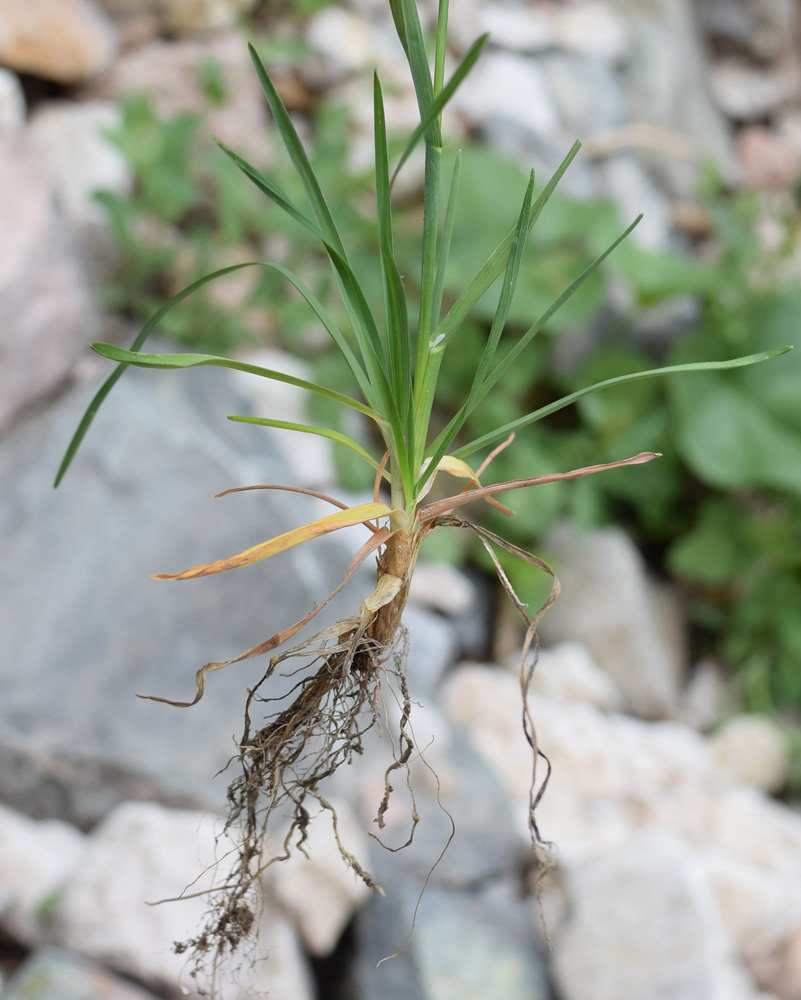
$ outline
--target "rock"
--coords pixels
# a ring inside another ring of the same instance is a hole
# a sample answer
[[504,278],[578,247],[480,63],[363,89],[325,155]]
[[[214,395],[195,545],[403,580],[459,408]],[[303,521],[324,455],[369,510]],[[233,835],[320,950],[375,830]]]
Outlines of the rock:
[[575,871],[570,881],[574,912],[556,942],[553,967],[558,988],[565,1000],[697,1000],[753,1000],[756,992],[743,969],[738,966],[720,920],[708,882],[692,851],[682,839],[668,832],[645,834],[617,853]]
[[502,125],[515,133],[521,143],[532,135],[552,135],[559,127],[558,113],[550,93],[545,75],[537,63],[530,59],[513,53],[488,52],[476,65],[453,98],[450,108],[461,113],[474,128],[483,129],[491,123],[497,128]]
[[[205,662],[230,658],[301,618],[340,582],[355,551],[343,537],[321,538],[277,556],[275,561],[184,584],[150,580],[152,572],[172,571],[237,552],[329,512],[327,504],[294,494],[258,491],[213,500],[213,494],[232,486],[287,482],[290,476],[258,428],[226,421],[225,416],[248,408],[224,371],[147,372],[131,369],[116,387],[97,418],[58,493],[51,484],[64,451],[99,381],[81,387],[0,440],[0,479],[8,485],[0,526],[5,556],[0,565],[0,736],[23,751],[102,760],[106,767],[141,776],[160,787],[211,804],[223,800],[227,778],[211,779],[228,759],[241,732],[245,693],[267,668],[265,660],[247,661],[210,676],[206,697],[189,711],[135,698],[138,693],[185,699],[193,693],[195,672]],[[319,617],[320,627],[356,610],[366,595],[355,580]],[[366,533],[357,528],[356,539],[361,545]]]
[[797,7],[792,0],[743,0],[737,3],[731,3],[726,0],[702,0],[698,5],[701,25],[710,39],[722,47],[737,50],[758,60],[769,63],[777,61],[791,47],[797,26]]
[[601,183],[602,191],[616,202],[619,207],[621,217],[627,224],[642,214],[643,218],[631,235],[632,240],[647,249],[658,250],[668,248],[672,218],[672,206],[669,198],[643,167],[637,157],[630,153],[621,153],[600,161],[597,168]]
[[547,8],[528,6],[516,6],[504,4],[489,4],[479,6],[476,12],[477,18],[475,34],[490,33],[489,44],[506,51],[529,53],[542,52],[551,47],[555,42],[552,19],[548,15]]
[[417,564],[410,588],[409,600],[452,617],[457,617],[470,611],[474,604],[476,597],[475,589],[469,578],[462,572],[448,563],[435,563],[422,561]]
[[605,529],[582,535],[565,525],[553,530],[545,541],[545,548],[553,554],[556,571],[562,583],[562,592],[559,599],[543,620],[540,629],[543,642],[553,644],[565,641],[576,641],[584,644],[599,667],[609,674],[634,712],[645,717],[664,717],[675,713],[685,661],[685,628],[681,611],[674,598],[657,588],[648,578],[640,555],[627,535],[619,529]]
[[[322,490],[335,480],[329,441],[316,435],[299,433],[281,429],[265,427],[259,429],[280,455],[289,472],[288,482],[304,487]],[[234,376],[238,389],[249,402],[251,411],[256,416],[303,424],[311,423],[308,410],[309,392],[290,384],[254,378],[244,373],[234,372]],[[265,348],[248,353],[242,358],[248,363],[278,371],[296,378],[314,381],[312,369],[303,360],[278,350]]]
[[1,0],[0,5],[0,63],[14,69],[66,84],[74,84],[99,74],[110,66],[117,52],[118,39],[113,24],[94,0],[27,0],[23,6],[13,0]]
[[[623,705],[622,695],[609,675],[598,668],[585,646],[579,643],[564,642],[553,648],[541,650],[531,684],[531,690],[537,694],[556,701],[585,703],[607,711],[620,711]],[[510,659],[509,664],[516,671],[519,667],[519,656]]]
[[786,785],[789,769],[789,759],[787,742],[777,725],[767,716],[750,714],[737,716],[731,719],[708,739],[709,753],[716,766],[738,783],[743,783],[769,794],[778,792]]
[[768,1000],[801,1000],[801,928],[799,928],[782,947],[778,948],[773,954],[761,957],[759,961],[752,963],[753,972],[761,985],[766,986],[772,991]]
[[546,8],[552,20],[552,28],[555,44],[563,50],[599,58],[612,63],[623,61],[630,53],[628,26],[625,19],[613,5],[595,0],[582,0],[580,2]]
[[[316,957],[324,957],[332,952],[349,922],[357,911],[371,895],[370,889],[346,864],[340,853],[329,813],[322,811],[311,823],[303,852],[294,852],[287,861],[268,869],[266,879],[269,890],[293,922],[307,952]],[[337,834],[345,850],[364,862],[368,855],[367,839],[346,802],[333,800],[332,804],[337,811]]]
[[572,141],[576,138],[584,139],[619,126],[626,118],[626,96],[621,77],[608,60],[583,54],[555,52],[543,54],[537,61],[547,79],[552,101],[557,110],[561,124],[561,134]]
[[46,938],[48,918],[66,879],[80,864],[84,855],[86,838],[75,828],[57,820],[37,822],[0,805],[0,891],[4,895],[0,907],[0,925],[6,933],[22,944],[32,947],[41,944]]
[[707,658],[702,660],[696,665],[682,694],[679,714],[682,721],[691,727],[701,731],[706,731],[719,721],[729,707],[732,699],[731,680],[722,667],[714,660]]
[[75,227],[89,227],[95,231],[100,224],[106,225],[106,214],[92,197],[97,190],[109,190],[118,194],[127,193],[132,183],[130,170],[121,154],[103,135],[104,131],[115,129],[120,124],[120,111],[115,103],[102,101],[75,102],[57,101],[38,105],[32,117],[28,133],[33,148],[54,188],[59,208]]
[[761,125],[750,125],[742,128],[737,135],[737,149],[742,165],[744,182],[748,187],[766,190],[786,190],[795,184],[801,173],[801,154],[783,135]]
[[[167,810],[153,804],[135,803],[118,806],[91,836],[83,862],[68,881],[56,912],[58,942],[158,988],[175,991],[186,970],[186,957],[172,951],[172,945],[196,935],[211,901],[202,891],[213,885],[218,863],[224,868],[226,853],[232,849],[231,841],[222,835],[219,821],[210,814]],[[232,955],[230,967],[219,970],[219,997],[235,999],[251,990],[278,997],[312,998],[310,979],[300,949],[286,918],[268,901],[258,919],[258,947],[262,956],[269,952],[269,960],[248,963],[246,954]],[[148,905],[173,898],[187,891],[188,896],[180,901]]]
[[[496,879],[467,893],[457,893],[440,885],[429,885],[421,899],[411,939],[406,940],[412,929],[418,889],[398,880],[388,889],[389,900],[376,899],[357,919],[356,932],[358,948],[349,995],[359,1000],[380,996],[384,1000],[404,1000],[411,996],[434,1000],[471,1000],[490,997],[508,1000],[549,1000],[550,992],[530,908],[510,881]],[[405,946],[405,951],[376,968],[376,963]]]
[[748,122],[762,119],[776,111],[785,103],[798,96],[800,75],[796,70],[788,67],[761,68],[731,57],[711,65],[709,77],[711,90],[718,107],[729,117],[738,121]]
[[49,946],[36,952],[26,960],[11,979],[2,995],[4,1000],[158,1000],[154,995],[110,973],[96,964],[60,948]]
[[19,79],[16,74],[0,67],[0,135],[14,134],[20,131],[25,124],[26,110],[25,98]]
[[[629,49],[625,75],[630,121],[647,123],[675,136],[675,154],[667,156],[664,146],[652,149],[642,146],[637,149],[638,160],[673,198],[690,199],[697,197],[698,165],[709,158],[715,163],[726,181],[736,181],[737,167],[727,124],[712,100],[707,74],[708,60],[697,31],[695,8],[691,0],[654,0],[646,5],[638,0],[612,0],[611,9],[626,19]],[[689,139],[695,159],[686,159],[683,148]]]
[[325,60],[329,81],[368,69],[375,62],[375,50],[372,44],[370,25],[361,17],[345,8],[325,7],[311,19],[306,29],[306,38],[319,57]]
[[[200,114],[204,117],[198,131],[201,136],[213,134],[250,159],[255,158],[260,169],[270,157],[271,147],[267,137],[269,128],[267,106],[249,56],[245,37],[235,31],[218,31],[203,42],[191,39],[172,42],[157,40],[123,53],[108,73],[84,89],[82,97],[119,101],[131,94],[144,93],[151,96],[157,115],[170,119],[184,113]],[[219,103],[211,102],[204,92],[202,84],[202,67],[208,60],[217,65],[224,83],[224,99]]]
[[0,215],[3,220],[3,239],[0,248],[0,328],[4,331],[0,347],[0,429],[9,425],[18,412],[47,396],[64,383],[88,340],[96,336],[99,326],[99,317],[67,227],[54,207],[51,188],[31,151],[10,136],[0,140]]
[[256,5],[257,0],[161,0],[161,14],[168,29],[180,35],[189,35],[218,30],[231,27],[239,16],[248,12]]

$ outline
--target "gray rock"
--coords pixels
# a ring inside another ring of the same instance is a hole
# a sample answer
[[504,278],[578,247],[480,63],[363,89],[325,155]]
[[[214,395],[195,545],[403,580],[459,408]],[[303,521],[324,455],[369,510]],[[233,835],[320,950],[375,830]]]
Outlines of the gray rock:
[[[225,414],[247,410],[223,372],[201,369],[181,373],[129,371],[103,407],[59,492],[51,490],[55,469],[93,390],[83,385],[45,413],[32,417],[0,443],[0,479],[7,487],[0,524],[5,556],[0,565],[0,733],[7,744],[45,754],[99,759],[107,766],[143,776],[169,790],[213,802],[223,798],[225,777],[212,784],[211,778],[227,760],[240,733],[245,688],[260,678],[267,664],[262,660],[247,661],[209,676],[206,698],[189,710],[137,699],[137,692],[185,700],[193,695],[195,671],[206,661],[228,659],[302,617],[340,582],[355,549],[332,536],[284,552],[273,561],[201,580],[173,583],[148,579],[154,571],[170,572],[237,552],[330,511],[323,503],[288,493],[257,491],[214,500],[212,495],[230,486],[286,482],[286,473],[256,428],[225,421]],[[354,580],[337,605],[325,610],[317,621],[333,622],[339,608],[352,615],[365,595]]]
[[753,1000],[757,991],[744,970],[736,963],[731,942],[727,938],[707,879],[687,843],[670,832],[646,833],[621,851],[581,868],[571,879],[573,914],[556,941],[554,968],[556,982],[564,1000],[702,1000]]
[[[425,1000],[475,1000],[502,997],[506,1000],[547,1000],[551,997],[532,909],[510,882],[498,880],[469,892],[455,893],[437,884],[428,885],[414,919],[418,890],[398,879],[388,890],[389,900],[376,899],[356,920],[358,952],[348,995],[360,1000],[381,996],[382,1000],[403,1000],[411,996]],[[404,951],[376,967],[376,963],[402,948],[412,930],[414,920],[414,931]]]
[[626,534],[618,529],[605,529],[582,536],[565,524],[551,532],[544,547],[554,556],[555,568],[563,586],[559,599],[543,620],[541,630],[543,641],[550,643],[577,641],[586,645],[597,664],[612,677],[632,710],[645,717],[665,717],[675,713],[686,657],[686,635],[681,610],[672,597],[654,585],[648,578],[640,555]]
[[786,53],[792,42],[798,19],[798,7],[792,0],[740,0],[736,4],[725,0],[700,0],[698,7],[701,26],[713,41],[738,50],[766,62],[775,61]]
[[19,411],[49,395],[65,381],[88,340],[96,336],[99,326],[98,308],[91,298],[86,278],[69,231],[53,202],[53,193],[46,176],[29,149],[11,136],[0,139],[0,216],[3,220],[3,238],[0,244],[0,328],[3,332],[0,344],[0,430],[9,424]]
[[627,104],[623,75],[606,59],[585,54],[555,52],[542,54],[536,63],[545,73],[561,123],[561,132],[566,137],[585,139],[618,126],[626,120]]
[[112,974],[95,963],[63,949],[49,946],[38,951],[28,958],[8,983],[2,994],[3,1000],[156,1000],[155,995]]
[[[653,151],[640,147],[637,152],[641,161],[674,198],[693,198],[697,195],[698,163],[711,158],[728,181],[736,179],[738,171],[727,124],[712,101],[707,78],[707,59],[697,32],[693,4],[688,0],[612,0],[612,9],[626,17],[631,47],[626,74],[630,121],[646,122],[677,135],[677,156],[666,155],[663,148]],[[695,150],[696,162],[685,159],[681,148],[683,140],[690,140]]]

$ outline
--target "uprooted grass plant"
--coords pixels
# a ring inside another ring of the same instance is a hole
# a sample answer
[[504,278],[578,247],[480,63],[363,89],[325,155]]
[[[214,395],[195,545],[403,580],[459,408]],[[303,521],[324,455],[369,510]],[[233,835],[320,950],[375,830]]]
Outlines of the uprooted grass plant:
[[[252,925],[255,893],[264,868],[303,847],[313,813],[329,812],[344,861],[372,888],[379,887],[338,837],[336,812],[322,793],[323,782],[361,750],[365,732],[383,724],[385,703],[400,705],[400,720],[375,821],[383,828],[395,774],[420,755],[411,724],[412,699],[404,676],[402,617],[420,545],[430,533],[446,526],[474,532],[489,552],[499,577],[527,626],[520,677],[523,728],[533,754],[529,823],[534,850],[546,856],[534,813],[545,783],[537,774],[537,759],[543,757],[525,698],[536,658],[536,624],[559,593],[555,577],[546,603],[532,616],[511,586],[496,554],[499,549],[554,576],[543,561],[462,516],[461,508],[481,499],[511,514],[496,498],[497,494],[649,461],[658,456],[650,451],[604,464],[482,486],[480,480],[494,456],[513,441],[514,432],[606,387],[656,375],[748,365],[783,352],[772,351],[733,360],[677,366],[622,375],[584,388],[469,441],[460,440],[466,421],[513,365],[526,364],[526,348],[548,321],[631,230],[636,222],[593,262],[521,336],[501,346],[528,235],[580,145],[576,143],[552,177],[537,194],[532,170],[515,224],[460,294],[446,303],[443,291],[459,187],[459,155],[448,178],[441,178],[441,112],[477,60],[487,38],[479,39],[445,83],[448,0],[440,0],[431,67],[415,0],[390,0],[391,12],[409,64],[421,116],[397,163],[391,168],[381,84],[374,76],[375,190],[383,313],[372,312],[305,149],[266,69],[253,48],[250,54],[274,120],[308,203],[299,205],[262,173],[219,140],[218,145],[256,187],[316,240],[329,261],[350,325],[343,331],[298,275],[279,263],[249,262],[223,268],[196,281],[165,304],[144,327],[129,351],[106,343],[91,346],[118,365],[90,405],[66,453],[55,484],[59,483],[105,397],[128,365],[166,370],[216,365],[291,384],[361,413],[372,425],[379,449],[327,428],[252,416],[233,416],[229,419],[326,437],[355,453],[375,471],[373,500],[351,507],[330,496],[314,493],[338,510],[232,556],[156,578],[182,581],[242,567],[347,526],[363,524],[368,534],[337,590],[298,621],[228,661],[204,664],[197,672],[193,699],[169,704],[187,708],[202,698],[209,673],[283,647],[322,610],[368,557],[377,557],[377,583],[356,614],[271,657],[263,678],[246,694],[244,730],[235,759],[240,770],[229,787],[227,829],[240,843],[230,874],[213,895],[206,926],[185,946],[214,967],[246,937]],[[147,354],[140,350],[163,316],[203,285],[247,266],[266,269],[293,285],[343,356],[353,378],[353,395],[234,359],[198,354]],[[497,284],[497,303],[485,346],[457,414],[437,434],[429,432],[440,369],[473,307]],[[419,142],[424,142],[425,164],[418,308],[414,316],[394,251],[392,191],[398,174]],[[434,478],[441,473],[464,480],[463,488],[449,497],[425,502]],[[270,821],[288,812],[291,819],[279,853],[264,854]],[[277,706],[264,690],[268,677],[286,677],[286,697]],[[475,470],[465,459],[481,451],[489,453]],[[236,488],[311,491],[271,484]]]

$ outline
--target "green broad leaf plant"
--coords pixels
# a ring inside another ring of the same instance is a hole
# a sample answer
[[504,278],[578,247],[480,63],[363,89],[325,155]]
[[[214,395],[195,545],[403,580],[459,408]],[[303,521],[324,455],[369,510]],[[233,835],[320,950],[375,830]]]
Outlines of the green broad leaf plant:
[[[363,524],[367,539],[354,556],[343,581],[324,602],[261,643],[224,662],[205,663],[196,673],[194,698],[171,704],[188,708],[202,697],[210,673],[282,647],[317,615],[369,557],[377,559],[377,582],[355,615],[272,657],[262,680],[247,692],[244,731],[238,746],[239,773],[229,788],[227,827],[240,844],[231,873],[215,891],[206,925],[195,939],[180,946],[215,967],[249,935],[260,876],[266,867],[302,847],[312,811],[330,811],[336,834],[336,814],[321,790],[323,780],[361,751],[365,731],[382,724],[379,706],[390,699],[400,705],[400,723],[375,822],[383,829],[395,775],[419,755],[410,721],[412,703],[403,672],[403,614],[421,542],[444,526],[474,532],[486,548],[527,629],[521,667],[522,725],[533,756],[529,819],[533,847],[544,863],[548,854],[534,815],[546,782],[536,772],[540,749],[525,697],[536,660],[537,622],[558,595],[559,583],[545,562],[463,516],[463,508],[482,500],[510,514],[496,498],[501,494],[651,461],[659,455],[647,452],[597,465],[483,485],[481,481],[495,455],[512,443],[515,432],[607,387],[656,376],[748,366],[783,353],[788,347],[740,358],[688,364],[624,374],[585,387],[468,441],[461,435],[469,417],[493,390],[501,390],[509,368],[526,364],[526,349],[550,319],[637,224],[637,220],[574,280],[513,344],[502,343],[528,236],[581,145],[577,141],[549,181],[537,191],[533,170],[507,234],[459,294],[446,301],[444,287],[460,180],[460,155],[443,178],[441,112],[476,62],[487,39],[478,39],[446,82],[448,0],[440,0],[430,60],[415,0],[389,0],[392,16],[409,65],[421,117],[395,163],[390,158],[382,90],[377,74],[373,79],[377,259],[384,308],[371,311],[309,157],[276,88],[255,49],[249,51],[272,116],[306,199],[303,205],[291,199],[273,181],[218,139],[218,146],[252,184],[317,242],[327,258],[349,323],[344,330],[296,273],[279,263],[251,261],[223,268],[195,281],[161,307],[139,333],[130,350],[99,342],[91,347],[117,365],[90,404],[68,448],[55,481],[58,486],[105,397],[129,366],[166,370],[216,365],[291,384],[361,414],[373,427],[373,443],[358,441],[335,429],[253,416],[233,416],[229,419],[326,437],[353,452],[374,470],[373,500],[353,506],[315,492],[335,509],[332,513],[233,555],[157,579],[185,580],[237,569],[348,526]],[[353,379],[351,394],[232,358],[200,354],[151,354],[141,350],[164,316],[206,284],[245,267],[272,272],[295,289],[339,350]],[[414,150],[421,142],[425,153],[423,214],[419,267],[419,307],[412,308],[396,256],[393,235],[393,184]],[[457,413],[435,434],[430,428],[439,374],[450,349],[459,352],[460,328],[487,293],[498,296],[485,346]],[[498,548],[554,577],[549,598],[533,616],[514,592],[497,558]],[[259,689],[290,658],[305,655],[311,665],[301,680],[290,671],[289,706],[270,711]],[[281,851],[266,857],[263,850],[271,818],[277,820],[283,810],[291,816]],[[462,488],[442,498],[427,500],[428,490],[440,474],[457,478]],[[381,890],[357,859],[340,843],[341,855],[369,887]],[[288,484],[243,487],[311,492]],[[475,468],[466,460],[480,452],[484,457]],[[411,835],[419,818],[412,808]]]

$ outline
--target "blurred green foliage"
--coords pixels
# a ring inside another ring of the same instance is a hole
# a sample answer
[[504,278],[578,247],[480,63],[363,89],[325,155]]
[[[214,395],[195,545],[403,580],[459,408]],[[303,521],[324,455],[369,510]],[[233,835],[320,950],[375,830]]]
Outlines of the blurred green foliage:
[[[642,546],[655,567],[684,590],[696,632],[696,653],[710,652],[737,668],[744,704],[754,710],[801,705],[801,350],[774,364],[641,382],[586,398],[551,422],[533,424],[493,461],[484,481],[504,480],[604,462],[651,449],[665,454],[658,463],[512,494],[513,519],[490,511],[489,526],[530,549],[558,517],[570,516],[587,526],[622,522]],[[795,202],[770,215],[773,251],[767,253],[756,236],[765,207],[753,194],[727,198],[709,181],[705,198],[717,253],[707,258],[644,251],[632,239],[622,245],[563,308],[509,374],[504,395],[490,396],[470,417],[465,432],[470,439],[584,385],[661,362],[676,364],[753,353],[794,341],[801,305],[795,250],[801,217]],[[121,124],[109,138],[125,155],[136,181],[130,196],[101,194],[123,258],[119,279],[107,292],[108,305],[144,320],[167,296],[213,268],[245,259],[275,259],[297,270],[343,326],[347,326],[312,238],[250,192],[231,163],[199,137],[199,115],[161,120],[146,97],[128,100]],[[341,358],[311,326],[307,309],[276,276],[267,275],[233,302],[203,290],[171,313],[164,332],[199,349],[221,352],[266,338],[315,361],[317,381],[340,388],[350,379]],[[527,249],[510,320],[522,332],[620,232],[615,206],[605,202],[580,202],[556,195],[551,199]],[[466,285],[482,262],[487,243],[499,242],[516,217],[527,179],[521,168],[486,149],[468,145],[463,154],[460,210],[445,283],[445,299]],[[316,115],[312,158],[346,241],[354,248],[353,267],[367,288],[378,282],[374,209],[367,196],[373,180],[349,169],[350,124],[345,111],[322,106]],[[461,403],[482,352],[494,305],[490,292],[459,331],[460,347],[440,376],[443,425]],[[409,195],[396,232],[398,260],[417,260],[420,220],[415,196]],[[226,101],[225,84],[215,64],[204,63],[199,81],[210,105]],[[689,301],[691,322],[679,331],[660,330],[659,312]],[[352,455],[343,449],[334,454],[347,486],[367,485]],[[273,163],[270,175],[293,196],[298,193],[291,169]],[[509,577],[526,594],[534,584],[526,565],[514,563]],[[455,534],[438,533],[454,556]],[[403,277],[408,289],[418,280],[410,266]],[[339,412],[316,413],[335,427]],[[622,291],[629,308],[610,308]]]

